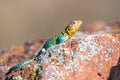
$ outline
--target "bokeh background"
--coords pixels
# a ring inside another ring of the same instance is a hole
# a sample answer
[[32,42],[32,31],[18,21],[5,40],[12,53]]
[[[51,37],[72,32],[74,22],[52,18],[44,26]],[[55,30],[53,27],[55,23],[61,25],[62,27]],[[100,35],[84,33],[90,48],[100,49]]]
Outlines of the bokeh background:
[[98,20],[102,20],[108,22],[108,23],[117,19],[120,18],[120,0],[0,0],[0,49],[3,49],[12,45],[17,45],[22,44],[26,41],[29,40],[33,40],[47,38],[59,32],[64,29],[64,28],[70,21],[75,19],[79,19],[83,20],[84,24],[82,27],[91,22]]

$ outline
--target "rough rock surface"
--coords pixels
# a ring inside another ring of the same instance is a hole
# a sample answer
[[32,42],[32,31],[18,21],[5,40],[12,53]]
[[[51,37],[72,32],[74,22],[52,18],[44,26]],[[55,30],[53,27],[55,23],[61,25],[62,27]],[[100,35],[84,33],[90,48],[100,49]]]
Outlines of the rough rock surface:
[[46,40],[47,39],[44,39],[42,40],[28,41],[23,44],[24,45],[12,46],[3,50],[0,50],[0,80],[3,79],[1,80],[6,80],[4,79],[5,77],[5,73],[7,73],[9,68],[19,63],[20,62],[32,57],[35,56],[37,51],[40,50],[41,47]]
[[[50,48],[45,52],[37,59],[33,62],[24,66],[19,69],[13,71],[6,74],[6,80],[12,79],[15,80],[38,80],[107,80],[109,76],[109,80],[114,80],[112,79],[111,79],[110,70],[113,71],[114,72],[113,68],[112,70],[111,70],[112,66],[114,68],[113,66],[117,66],[119,65],[120,49],[120,34],[100,34],[84,35],[80,33],[78,33],[78,34],[68,41],[67,41],[64,43],[54,46]],[[120,78],[118,79],[115,80],[120,80]]]

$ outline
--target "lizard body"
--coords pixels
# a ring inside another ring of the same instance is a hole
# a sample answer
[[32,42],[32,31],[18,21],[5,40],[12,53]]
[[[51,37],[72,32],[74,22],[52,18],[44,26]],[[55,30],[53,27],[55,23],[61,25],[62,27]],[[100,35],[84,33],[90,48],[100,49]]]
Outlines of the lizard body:
[[47,40],[45,44],[43,45],[42,49],[38,52],[37,56],[36,56],[25,61],[20,63],[15,66],[14,66],[8,70],[10,71],[8,72],[12,72],[11,71],[21,67],[24,66],[24,65],[29,63],[33,61],[43,53],[43,50],[46,50],[51,47],[55,45],[63,42],[67,40],[73,36],[75,32],[77,32],[79,29],[82,23],[82,21],[78,20],[74,21],[73,21],[60,33],[59,33],[56,35]]

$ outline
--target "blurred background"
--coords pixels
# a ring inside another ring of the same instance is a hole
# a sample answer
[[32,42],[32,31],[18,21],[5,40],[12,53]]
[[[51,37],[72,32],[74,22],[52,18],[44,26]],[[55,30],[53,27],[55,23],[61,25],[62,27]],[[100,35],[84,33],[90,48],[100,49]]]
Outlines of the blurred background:
[[79,19],[83,20],[84,23],[82,27],[84,28],[85,25],[97,20],[101,20],[105,21],[109,23],[119,18],[120,18],[120,0],[0,0],[0,49],[3,49],[12,45],[17,45],[22,44],[26,41],[29,40],[33,40],[47,38],[59,32],[64,29],[64,28],[70,21],[75,19]]

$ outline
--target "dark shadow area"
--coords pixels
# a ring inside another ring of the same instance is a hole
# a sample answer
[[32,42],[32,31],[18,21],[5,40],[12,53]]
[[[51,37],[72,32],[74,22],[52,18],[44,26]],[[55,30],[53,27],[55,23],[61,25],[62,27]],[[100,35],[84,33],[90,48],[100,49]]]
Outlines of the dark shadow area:
[[118,64],[117,65],[112,67],[110,71],[110,74],[108,80],[120,80],[120,59],[119,57]]

